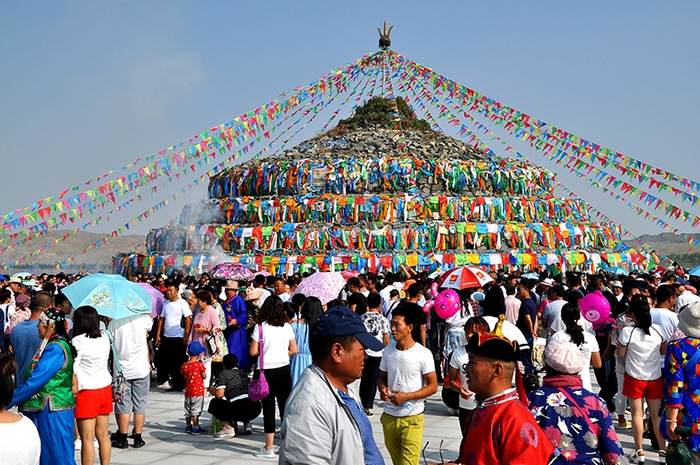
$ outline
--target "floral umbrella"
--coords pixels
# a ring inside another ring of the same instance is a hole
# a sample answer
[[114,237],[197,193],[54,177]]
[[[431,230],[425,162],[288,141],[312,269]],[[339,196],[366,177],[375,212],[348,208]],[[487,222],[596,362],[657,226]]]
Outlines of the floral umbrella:
[[222,263],[214,267],[211,271],[211,275],[216,279],[237,280],[248,280],[253,277],[252,271],[248,268],[238,263],[226,262],[227,263]]
[[150,294],[137,284],[130,281],[119,275],[97,273],[82,278],[64,288],[62,292],[66,295],[75,308],[83,306],[92,306],[97,310],[98,314],[115,319],[119,319],[141,314],[149,314],[152,309],[152,298]]
[[436,281],[441,288],[449,288],[458,290],[476,287],[481,287],[485,284],[494,280],[483,270],[484,269],[468,266],[462,266],[444,272]]
[[317,297],[324,305],[332,300],[337,299],[340,292],[347,283],[340,272],[317,272],[303,279],[296,289],[294,294],[302,294],[308,297],[311,296]]

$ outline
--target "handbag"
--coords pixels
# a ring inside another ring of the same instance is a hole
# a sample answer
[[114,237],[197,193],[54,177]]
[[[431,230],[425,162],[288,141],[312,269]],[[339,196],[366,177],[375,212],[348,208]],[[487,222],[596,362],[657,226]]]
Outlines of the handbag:
[[119,403],[125,399],[129,392],[129,384],[124,375],[118,359],[111,334],[107,330],[106,333],[109,339],[114,361],[116,366],[117,372],[113,377],[112,382],[112,393],[114,402]]
[[[680,439],[676,440],[671,440],[666,449],[666,463],[670,465],[691,465],[693,458],[691,453],[688,447],[683,440]],[[677,430],[675,434],[679,434]]]
[[216,338],[215,331],[207,335],[207,336],[205,340],[208,352],[213,355],[217,353],[218,349]]
[[248,396],[250,400],[256,402],[261,400],[269,395],[269,386],[264,375],[264,360],[263,339],[262,324],[258,324],[259,334],[260,369],[258,376],[251,379],[248,389]]

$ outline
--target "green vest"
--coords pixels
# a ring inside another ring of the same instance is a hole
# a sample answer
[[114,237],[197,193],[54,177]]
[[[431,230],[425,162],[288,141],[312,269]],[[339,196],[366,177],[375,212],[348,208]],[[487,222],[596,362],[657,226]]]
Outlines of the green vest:
[[66,361],[56,374],[51,378],[47,384],[28,400],[19,406],[19,411],[40,411],[47,407],[52,411],[59,411],[75,409],[75,399],[72,391],[73,365],[74,361],[69,344],[64,339],[58,338],[50,341],[47,345],[58,344],[64,352]]

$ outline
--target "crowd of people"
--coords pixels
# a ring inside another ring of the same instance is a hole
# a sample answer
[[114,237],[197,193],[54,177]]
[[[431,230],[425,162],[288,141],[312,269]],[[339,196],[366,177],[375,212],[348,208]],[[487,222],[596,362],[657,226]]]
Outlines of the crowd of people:
[[[0,281],[0,408],[0,446],[11,463],[74,464],[74,450],[79,448],[82,464],[109,464],[112,448],[142,448],[149,389],[182,392],[186,434],[213,434],[222,440],[253,433],[252,421],[262,415],[264,440],[255,457],[277,459],[282,464],[384,464],[369,418],[379,404],[384,445],[394,465],[419,463],[423,441],[425,400],[440,390],[450,413],[458,416],[463,438],[456,463],[578,463],[605,464],[644,463],[644,437],[664,463],[666,440],[685,441],[696,464],[700,464],[700,378],[695,367],[700,356],[700,303],[696,279],[677,269],[626,276],[578,273],[529,275],[490,273],[492,281],[482,287],[459,289],[459,310],[446,319],[425,302],[436,298],[433,277],[403,267],[400,273],[353,275],[334,300],[298,293],[297,288],[308,275],[270,276],[258,272],[251,280],[218,280],[206,273],[197,277],[174,273],[170,276],[138,275],[129,278],[161,290],[166,301],[158,314],[108,320],[91,307],[75,308],[60,290],[81,276],[31,276]],[[594,324],[583,318],[579,301],[596,290],[610,304],[610,317]],[[634,449],[624,454],[615,430],[632,428]],[[122,373],[125,394],[113,399],[113,378]],[[205,408],[213,417],[208,429],[199,420]],[[114,412],[118,429],[109,435],[109,417]],[[676,426],[689,427],[692,435],[684,435]],[[600,389],[594,394],[591,370]]]

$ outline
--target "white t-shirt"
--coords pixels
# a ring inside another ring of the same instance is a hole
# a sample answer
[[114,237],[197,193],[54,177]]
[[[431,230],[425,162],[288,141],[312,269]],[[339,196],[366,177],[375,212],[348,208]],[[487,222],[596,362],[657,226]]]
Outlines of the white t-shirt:
[[34,423],[20,413],[22,417],[18,422],[10,423],[0,423],[0,451],[2,451],[2,463],[14,465],[39,465],[41,448],[40,438]]
[[268,290],[264,288],[261,288],[262,293],[260,297],[258,299],[255,304],[258,308],[261,308],[266,299],[272,295],[272,293]]
[[446,323],[448,323],[451,327],[458,326],[463,326],[469,318],[473,316],[473,313],[470,305],[467,303],[461,307],[459,311],[455,313],[452,317],[446,319]]
[[667,341],[672,340],[675,332],[678,331],[678,322],[679,322],[677,314],[673,311],[663,308],[654,308],[649,312],[651,313],[652,323],[658,325],[662,330],[662,334]]
[[4,305],[0,305],[0,310],[2,310],[2,312],[4,319],[4,327],[6,331],[9,325],[11,316],[15,313],[16,309],[15,305],[10,302],[10,303]]
[[[466,370],[469,359],[467,351],[465,346],[461,346],[455,349],[450,360],[450,367],[457,369],[459,371],[460,383],[463,387],[468,388],[468,380]],[[476,408],[477,404],[475,396],[473,396],[468,399],[463,399],[460,394],[459,403],[459,407],[463,409],[472,410]]]
[[[270,369],[279,368],[290,364],[290,360],[288,353],[290,341],[295,339],[294,331],[290,324],[286,323],[282,326],[272,326],[266,322],[262,323],[263,342],[261,350],[263,351],[264,359],[264,369]],[[252,332],[252,339],[259,343],[259,329],[257,324]],[[257,368],[260,369],[260,356],[257,363]]]
[[150,368],[149,355],[147,341],[147,333],[152,329],[153,321],[149,315],[138,315],[130,317],[111,321],[108,328],[113,337],[116,352],[125,377],[128,380],[142,379],[150,374]]
[[103,332],[99,338],[90,338],[83,334],[73,337],[71,342],[77,353],[74,363],[74,372],[77,377],[79,390],[90,389],[100,389],[110,385],[112,381],[108,366],[109,356],[111,349],[109,338]]
[[160,316],[164,318],[164,329],[163,336],[171,338],[180,338],[184,337],[184,329],[180,325],[181,319],[183,316],[188,317],[193,316],[188,303],[183,298],[179,298],[174,301],[166,301],[164,305]]
[[[424,374],[435,372],[435,365],[431,351],[417,342],[408,350],[398,350],[395,342],[384,348],[384,353],[380,365],[380,370],[386,372],[389,389],[401,392],[414,392],[425,386]],[[424,413],[424,399],[409,401],[399,407],[388,401],[384,403],[384,412],[395,417],[405,417]]]
[[399,291],[404,288],[402,283],[394,283],[394,284],[384,287],[379,293],[384,303],[388,303],[391,299],[390,294],[392,290],[396,290]]
[[661,377],[661,361],[660,346],[665,341],[662,330],[657,324],[652,324],[650,330],[650,335],[646,335],[642,329],[632,326],[627,327],[622,330],[618,339],[618,345],[626,346],[627,348],[625,367],[625,372],[635,379],[644,381],[655,380]]
[[[590,371],[590,366],[591,354],[595,352],[600,352],[599,345],[594,335],[588,332],[584,331],[584,342],[580,349],[584,355],[584,365],[580,375],[582,382],[584,388],[592,392],[592,387]],[[559,331],[552,336],[551,341],[563,340],[571,342],[571,336],[565,331]]]
[[553,329],[553,326],[556,320],[560,320],[560,316],[561,308],[568,302],[564,300],[555,300],[546,305],[543,311],[542,319],[546,319],[547,323],[546,331],[545,336],[549,341],[550,337],[550,333],[553,331],[556,332],[562,329]]

